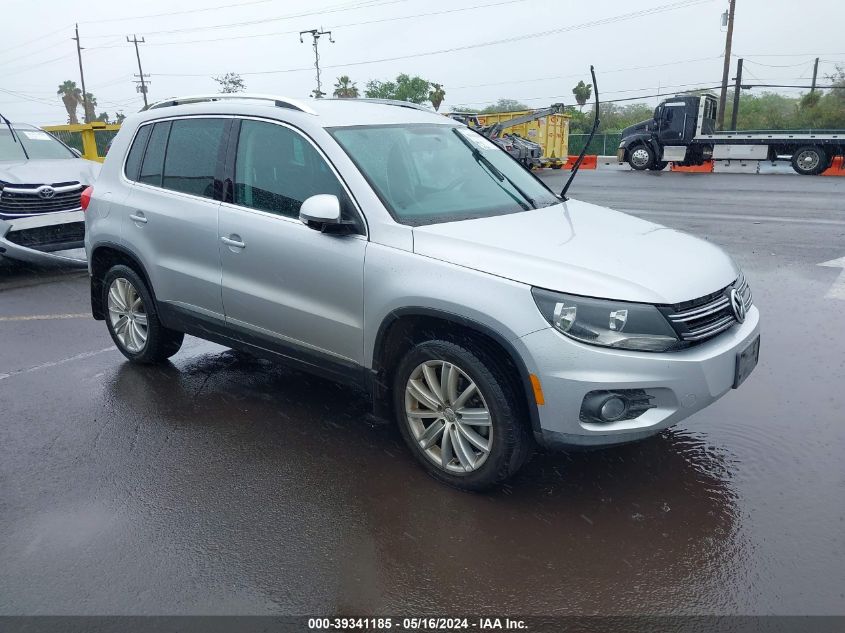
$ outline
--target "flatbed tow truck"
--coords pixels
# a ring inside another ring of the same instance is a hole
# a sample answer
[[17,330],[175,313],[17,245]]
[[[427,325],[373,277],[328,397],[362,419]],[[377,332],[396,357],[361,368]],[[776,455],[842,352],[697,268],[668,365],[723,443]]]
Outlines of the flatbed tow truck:
[[662,170],[671,162],[683,166],[700,165],[709,160],[747,160],[790,161],[794,170],[800,175],[816,175],[828,169],[836,158],[845,155],[845,131],[817,131],[810,133],[739,131],[716,132],[717,101],[714,95],[678,96],[664,100],[656,108],[652,119],[634,125],[623,130],[617,156],[619,164],[627,163],[635,170]]

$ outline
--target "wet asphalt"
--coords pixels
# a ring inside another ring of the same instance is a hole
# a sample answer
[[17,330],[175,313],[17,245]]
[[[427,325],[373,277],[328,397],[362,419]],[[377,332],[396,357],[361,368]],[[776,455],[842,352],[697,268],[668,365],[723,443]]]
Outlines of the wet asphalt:
[[[88,318],[87,278],[74,272],[2,266],[0,275],[0,614],[597,614],[844,614],[845,602],[845,296],[831,289],[844,270],[817,264],[845,256],[845,179],[598,171],[579,175],[571,192],[577,198],[619,208],[710,239],[728,249],[744,269],[763,317],[761,363],[742,388],[660,436],[636,444],[594,452],[540,454],[509,484],[485,494],[465,494],[436,484],[414,463],[394,426],[368,423],[361,393],[190,337],[172,363],[158,368],[130,366],[113,347],[103,324]],[[564,174],[549,171],[543,178],[559,187]]]

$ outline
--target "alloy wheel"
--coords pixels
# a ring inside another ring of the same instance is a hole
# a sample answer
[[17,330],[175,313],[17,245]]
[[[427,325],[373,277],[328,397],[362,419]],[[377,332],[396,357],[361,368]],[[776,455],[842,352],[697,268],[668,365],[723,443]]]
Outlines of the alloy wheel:
[[413,437],[420,449],[428,459],[443,470],[452,473],[467,473],[479,469],[488,458],[493,444],[493,429],[490,411],[476,383],[461,369],[455,364],[440,360],[429,360],[418,365],[410,375],[405,388],[405,417]]
[[125,278],[119,277],[113,280],[109,288],[107,301],[109,318],[112,329],[120,344],[128,351],[132,353],[140,353],[146,345],[148,337],[148,318],[142,299],[135,287]]

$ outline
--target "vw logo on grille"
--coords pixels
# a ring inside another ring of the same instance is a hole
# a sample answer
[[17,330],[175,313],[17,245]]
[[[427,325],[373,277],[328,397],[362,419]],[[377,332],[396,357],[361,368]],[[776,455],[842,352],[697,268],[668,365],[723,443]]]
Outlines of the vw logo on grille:
[[746,317],[746,310],[743,298],[735,288],[730,291],[730,299],[732,310],[736,319],[740,324],[743,323]]
[[50,186],[44,186],[37,188],[37,193],[40,198],[45,199],[51,199],[56,193],[54,188]]

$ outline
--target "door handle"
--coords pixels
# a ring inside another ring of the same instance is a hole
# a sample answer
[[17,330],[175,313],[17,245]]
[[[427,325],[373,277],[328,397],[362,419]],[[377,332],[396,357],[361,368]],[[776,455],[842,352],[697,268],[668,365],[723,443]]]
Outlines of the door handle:
[[132,220],[136,222],[143,223],[147,223],[148,221],[142,212],[138,212],[137,214],[132,214],[128,217]]
[[235,235],[230,236],[232,237],[221,237],[221,242],[231,248],[244,249],[246,245],[245,242],[241,241],[239,236]]

